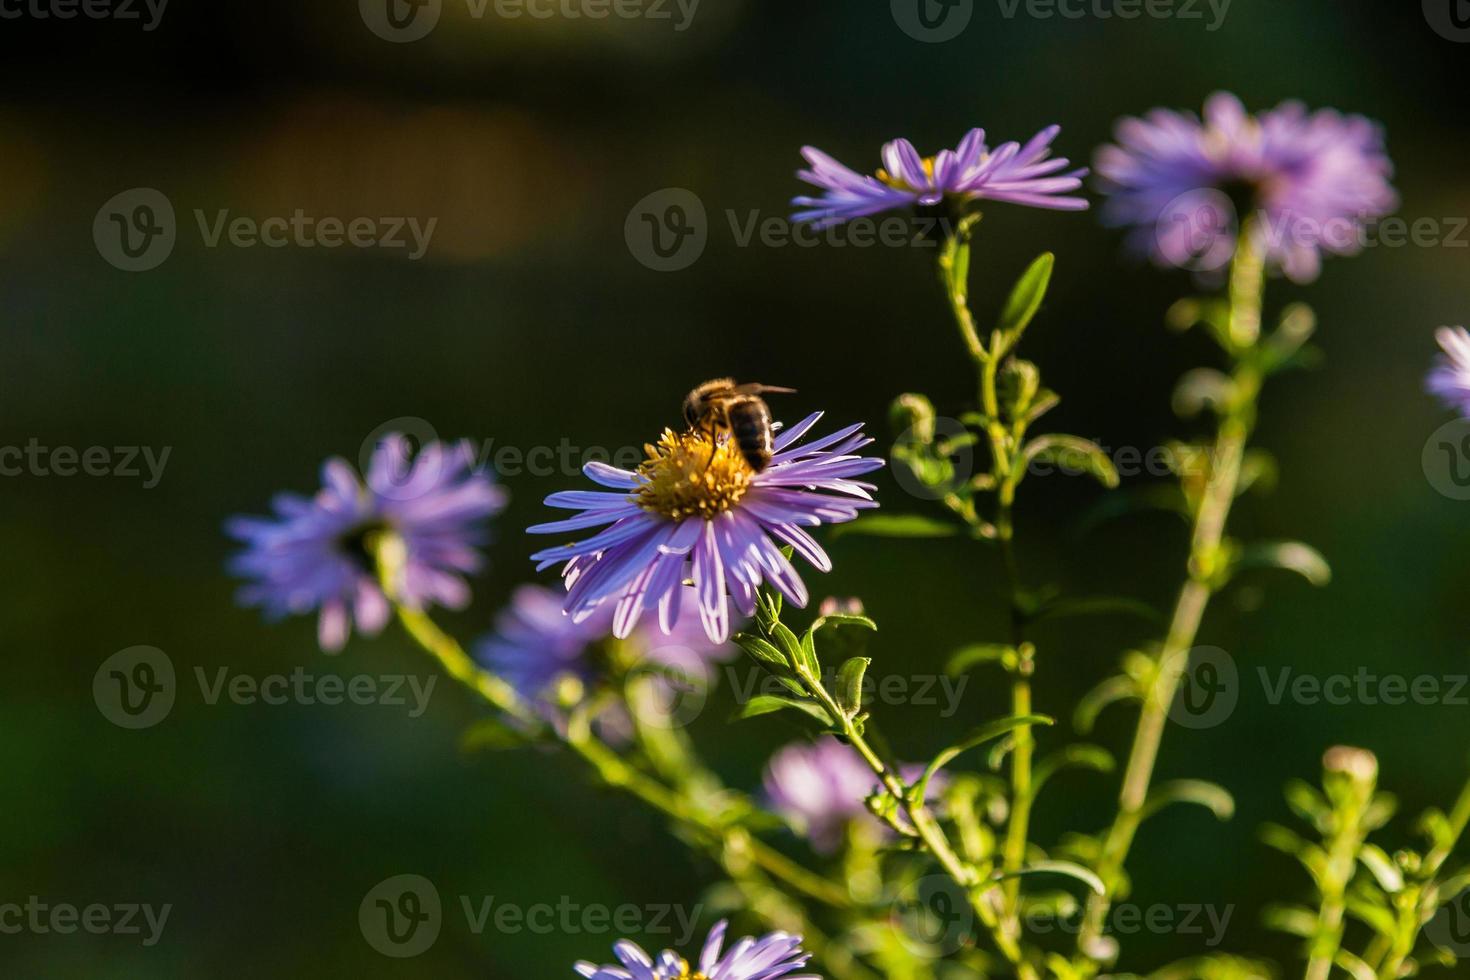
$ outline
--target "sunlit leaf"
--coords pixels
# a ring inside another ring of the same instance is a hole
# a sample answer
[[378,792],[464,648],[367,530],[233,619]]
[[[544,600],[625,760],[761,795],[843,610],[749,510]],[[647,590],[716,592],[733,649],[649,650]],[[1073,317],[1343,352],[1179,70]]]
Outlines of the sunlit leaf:
[[945,672],[951,676],[958,676],[974,666],[985,663],[1002,662],[1008,657],[1014,657],[1016,653],[1015,648],[1009,644],[987,643],[967,645],[955,651],[946,661]]
[[1000,331],[1006,336],[1008,346],[1014,346],[1039,309],[1046,295],[1055,263],[1054,254],[1047,252],[1038,256],[1016,282],[1003,309],[998,325]]
[[798,710],[817,720],[825,727],[831,727],[834,721],[821,706],[813,702],[776,695],[758,695],[747,700],[736,715],[737,719],[752,718],[788,709]]
[[938,538],[953,537],[965,530],[958,525],[941,519],[915,514],[876,514],[862,517],[854,521],[834,527],[832,531],[833,536],[856,535],[903,538]]
[[993,878],[997,880],[1042,874],[1053,874],[1067,876],[1083,883],[1098,895],[1104,895],[1106,890],[1102,880],[1092,871],[1080,865],[1065,861],[1046,860],[1034,863],[1013,872],[998,872]]
[[1294,572],[1300,575],[1313,585],[1321,587],[1331,583],[1331,570],[1326,560],[1316,549],[1299,542],[1273,542],[1248,545],[1241,550],[1234,562],[1235,568],[1276,568]]
[[959,755],[968,750],[1007,734],[1017,728],[1029,725],[1053,725],[1053,719],[1043,715],[1027,715],[1001,718],[978,727],[959,742],[943,750],[931,761],[915,787],[915,799],[923,799],[927,785],[932,776]]
[[1149,793],[1143,809],[1144,818],[1171,805],[1181,803],[1193,804],[1207,808],[1221,821],[1229,820],[1234,814],[1235,806],[1232,794],[1216,784],[1201,780],[1184,779],[1164,783],[1157,786]]

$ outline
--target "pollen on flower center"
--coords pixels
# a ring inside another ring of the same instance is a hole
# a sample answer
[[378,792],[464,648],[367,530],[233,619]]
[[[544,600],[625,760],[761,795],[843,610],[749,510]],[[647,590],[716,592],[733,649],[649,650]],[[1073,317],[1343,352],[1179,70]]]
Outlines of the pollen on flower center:
[[635,491],[639,505],[649,511],[673,520],[695,517],[710,519],[732,508],[743,497],[756,473],[745,460],[733,440],[724,434],[713,436],[708,432],[696,430],[680,434],[666,429],[656,445],[645,446],[648,458],[638,469],[646,481]]
[[[901,190],[914,191],[920,191],[925,188],[912,187],[905,181],[893,175],[888,173],[886,169],[880,168],[876,173],[877,179],[890,186]],[[934,175],[935,157],[924,157],[921,162],[923,169],[930,183],[934,182]]]

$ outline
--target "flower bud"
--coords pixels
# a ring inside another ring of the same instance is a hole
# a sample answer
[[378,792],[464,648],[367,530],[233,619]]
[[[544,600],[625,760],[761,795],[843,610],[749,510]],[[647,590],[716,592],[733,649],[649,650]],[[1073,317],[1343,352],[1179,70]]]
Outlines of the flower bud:
[[928,444],[934,441],[936,433],[936,413],[933,405],[925,395],[914,393],[905,393],[896,398],[890,408],[890,423],[894,431],[914,442]]

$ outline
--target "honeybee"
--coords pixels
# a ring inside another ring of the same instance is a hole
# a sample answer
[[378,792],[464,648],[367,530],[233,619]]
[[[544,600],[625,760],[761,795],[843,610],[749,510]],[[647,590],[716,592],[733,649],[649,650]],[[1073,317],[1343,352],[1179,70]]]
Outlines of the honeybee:
[[683,413],[690,430],[704,428],[713,434],[722,428],[730,432],[742,456],[754,471],[760,472],[769,464],[773,453],[773,426],[769,409],[762,397],[761,393],[794,393],[794,389],[753,383],[737,384],[729,377],[704,382],[692,390],[684,399]]

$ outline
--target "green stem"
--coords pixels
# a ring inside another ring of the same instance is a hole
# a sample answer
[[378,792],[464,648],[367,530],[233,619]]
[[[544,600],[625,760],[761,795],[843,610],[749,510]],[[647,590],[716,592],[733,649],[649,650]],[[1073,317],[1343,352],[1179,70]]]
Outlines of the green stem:
[[957,228],[945,241],[938,260],[940,279],[964,343],[972,359],[982,364],[987,354],[967,302],[969,254],[969,237],[974,226],[980,219],[980,215],[975,213],[961,220]]
[[[392,540],[383,542],[379,551],[380,577],[400,621],[414,640],[456,680],[511,717],[538,730],[545,726],[533,707],[507,682],[477,665],[454,638],[448,635],[424,612],[406,607],[396,600],[392,587],[398,565]],[[571,726],[562,743],[593,767],[606,784],[625,790],[671,819],[694,831],[706,841],[716,858],[729,833],[745,831],[725,826],[715,818],[689,805],[681,796],[634,767],[594,736],[589,724]],[[802,894],[835,908],[850,908],[853,902],[845,890],[752,837],[747,846],[752,860],[767,873]]]
[[1398,934],[1391,942],[1380,935],[1365,956],[1370,965],[1382,960],[1375,968],[1375,974],[1382,980],[1397,980],[1404,962],[1412,952],[1423,926],[1437,911],[1440,897],[1437,876],[1470,825],[1470,780],[1463,786],[1448,818],[1450,833],[1444,841],[1433,848],[1425,857],[1421,875],[1423,882],[1416,889],[1411,899],[1400,909]]
[[[1012,643],[1019,650],[1025,637],[1019,612],[1020,579],[1014,544],[1013,508],[1016,489],[1022,475],[1016,467],[1016,449],[1024,440],[1025,420],[1017,420],[1012,431],[1002,423],[998,389],[998,373],[1005,353],[999,333],[993,335],[989,350],[981,341],[968,301],[969,233],[972,224],[962,224],[946,242],[940,257],[940,277],[955,323],[980,375],[979,394],[991,456],[997,499],[994,533],[1000,547],[1005,576],[1007,608]],[[999,928],[1008,944],[1020,945],[1021,932],[1019,916],[1021,881],[1014,873],[1024,866],[1032,802],[1032,772],[1035,742],[1030,725],[1018,727],[1011,736],[1011,804],[1001,853],[1003,870],[1013,875],[1004,882],[1004,916]],[[1011,705],[1014,717],[1031,714],[1031,678],[1034,662],[1029,655],[1013,673]]]
[[1229,335],[1235,346],[1235,395],[1221,420],[1207,482],[1195,513],[1188,564],[1188,577],[1179,594],[1156,666],[1154,681],[1143,703],[1120,793],[1118,812],[1105,837],[1097,871],[1105,884],[1106,894],[1091,896],[1077,945],[1081,956],[1094,960],[1111,898],[1142,818],[1167,718],[1182,675],[1181,667],[1194,643],[1211,596],[1228,518],[1238,491],[1243,460],[1253,424],[1262,377],[1249,355],[1259,336],[1264,283],[1262,257],[1243,234],[1231,269]]
[[990,930],[1000,952],[1016,967],[1018,975],[1023,980],[1036,980],[1035,969],[1027,962],[1015,936],[1003,928],[987,895],[994,885],[981,879],[973,867],[960,858],[944,831],[923,800],[912,799],[902,780],[871,746],[853,720],[845,713],[818,678],[803,670],[798,671],[808,688],[833,718],[838,719],[844,739],[850,743],[878,777],[884,789],[906,815],[913,830],[928,851],[957,885],[964,890],[977,916]]

